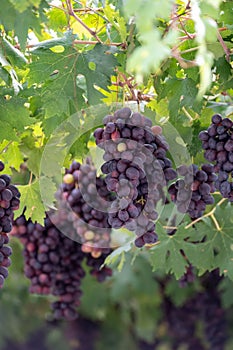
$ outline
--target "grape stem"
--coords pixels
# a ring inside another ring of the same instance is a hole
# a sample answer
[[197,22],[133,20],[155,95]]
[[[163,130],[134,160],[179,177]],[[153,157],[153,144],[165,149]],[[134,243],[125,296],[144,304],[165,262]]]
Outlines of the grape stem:
[[186,109],[183,105],[182,110],[187,117],[188,117],[189,121],[193,122],[193,118],[190,114]]
[[66,0],[66,2],[68,10],[69,15],[75,18],[77,21],[78,22],[93,36],[99,43],[102,43],[101,39],[98,36],[95,31],[94,31],[85,24],[77,15],[74,11],[71,1],[72,0]]
[[31,172],[30,171],[30,176],[28,184],[30,186],[32,182],[33,177],[33,173]]
[[226,55],[226,59],[229,63],[230,59],[230,51],[226,45],[221,35],[220,36],[220,32],[218,29],[217,33],[217,37]]
[[186,69],[189,68],[197,66],[197,63],[194,61],[187,60],[181,57],[180,53],[176,50],[173,49],[172,52],[172,57],[176,59],[182,68]]
[[177,226],[163,226],[164,229],[171,230],[169,229],[173,230],[177,229]]
[[146,248],[150,249],[150,248],[155,246],[161,243],[159,242],[161,241],[158,241],[154,243],[149,244],[151,243],[146,243],[145,246]]
[[215,225],[217,230],[220,231],[221,231],[221,229],[218,223],[218,222],[215,217],[213,213],[211,216],[210,214],[210,216],[213,221]]
[[221,231],[221,229],[214,215],[215,210],[216,212],[217,206],[220,206],[226,199],[227,198],[222,198],[210,212],[196,219],[186,226],[185,225],[185,229],[187,229],[194,225],[201,220],[202,220],[207,217],[211,217],[212,221],[213,220],[218,231]]
[[13,143],[13,141],[9,141],[5,147],[1,150],[0,154],[1,154],[7,151],[8,147]]

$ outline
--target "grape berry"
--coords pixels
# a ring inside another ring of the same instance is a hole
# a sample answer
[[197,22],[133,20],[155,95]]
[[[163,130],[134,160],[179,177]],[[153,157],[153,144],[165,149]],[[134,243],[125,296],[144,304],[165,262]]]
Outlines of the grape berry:
[[222,116],[216,113],[212,118],[212,122],[208,129],[200,132],[199,137],[202,142],[202,146],[205,151],[204,155],[207,160],[214,163],[214,170],[218,177],[215,183],[216,187],[224,198],[228,198],[230,202],[233,202],[233,184],[232,180],[233,170],[233,122],[228,118],[222,118]]

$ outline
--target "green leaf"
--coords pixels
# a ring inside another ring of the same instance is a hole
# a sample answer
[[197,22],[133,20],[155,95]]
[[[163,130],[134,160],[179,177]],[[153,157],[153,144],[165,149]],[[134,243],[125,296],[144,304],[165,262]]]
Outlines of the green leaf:
[[[107,90],[110,83],[110,77],[115,74],[114,69],[117,64],[116,59],[106,46],[96,45],[94,49],[81,54],[71,47],[64,47],[64,51],[59,53],[53,52],[49,49],[43,49],[41,48],[34,50],[33,54],[39,58],[30,65],[30,74],[29,78],[31,84],[38,83],[43,83],[41,94],[41,98],[43,102],[47,117],[53,116],[56,114],[64,113],[69,115],[69,108],[70,103],[74,106],[76,110],[85,105],[87,97],[89,104],[98,104],[103,96],[98,90],[98,87]],[[84,75],[86,79],[87,89],[87,94],[86,99],[83,95],[84,91],[77,86],[77,77],[78,73]],[[95,63],[95,70],[89,68],[90,63]]]
[[40,184],[40,188],[43,188],[43,202],[47,210],[47,208],[55,207],[54,206],[55,198],[55,194],[57,190],[57,188],[55,184],[51,178],[43,177],[42,175],[39,180]]
[[8,86],[10,82],[10,75],[8,71],[4,67],[0,67],[0,77]]
[[6,39],[2,37],[0,37],[0,42],[1,52],[2,50],[6,58],[13,66],[17,66],[21,68],[25,66],[26,63],[27,65],[27,60],[23,54],[16,48]]
[[159,240],[157,244],[152,248],[150,250],[150,260],[154,271],[162,269],[166,271],[166,273],[174,273],[175,277],[178,279],[182,277],[186,270],[186,266],[188,266],[188,263],[181,253],[181,248],[186,254],[186,251],[195,250],[195,245],[186,242],[185,239],[187,236],[187,232],[180,229],[172,236],[168,235],[161,225],[157,223],[156,227]]
[[208,0],[201,0],[200,5],[201,10],[203,15],[211,17],[216,19],[218,18],[220,13],[219,8],[220,3],[221,5],[222,0],[214,0],[216,1]]
[[233,296],[232,289],[233,285],[232,281],[228,278],[224,278],[221,282],[220,284],[220,288],[222,295],[222,300],[224,308],[228,308],[233,306]]
[[24,213],[26,219],[32,218],[30,219],[33,220],[31,221],[41,223],[39,224],[44,225],[45,212],[45,208],[42,202],[41,197],[39,184],[39,180],[38,179],[34,181],[34,182],[27,185],[19,185],[18,188],[21,194],[20,203],[20,208],[16,211],[15,212],[15,218],[16,218],[22,214],[24,210],[25,207],[26,209]]
[[41,1],[42,0],[9,0],[15,8],[16,10],[20,12],[24,12],[28,7],[32,5],[36,7],[38,7]]
[[71,47],[74,39],[77,38],[77,35],[75,35],[69,30],[70,31],[65,32],[63,37],[56,38],[52,39],[47,39],[49,40],[42,41],[34,45],[35,49],[32,52],[32,54],[36,54],[38,53],[38,49],[50,49],[56,46]]
[[[41,17],[42,15],[45,22],[46,18],[43,14],[44,9],[48,8],[48,4],[45,0],[41,0],[39,8],[37,10],[33,5],[35,1],[31,0],[31,4],[22,12],[20,12],[11,4],[9,0],[1,0],[1,11],[5,14],[1,16],[0,21],[4,26],[6,31],[10,31],[14,30],[17,37],[21,45],[21,48],[24,49],[25,47],[29,29],[33,29],[39,33],[41,29]],[[26,5],[27,0],[22,0]],[[36,0],[37,5],[39,2],[39,0]]]
[[39,148],[35,147],[32,149],[28,149],[25,153],[25,154],[28,158],[27,162],[27,166],[28,168],[34,175],[39,176],[40,170],[40,164],[43,151],[43,148]]
[[82,100],[81,93],[76,87],[76,67],[78,56],[78,52],[71,47],[66,47],[62,53],[57,53],[53,52],[49,49],[43,49],[41,48],[34,50],[33,55],[35,55],[39,58],[31,64],[30,67],[29,83],[33,84],[38,83],[43,85],[41,89],[41,98],[47,117],[53,116],[56,114],[63,114],[61,113],[69,114],[69,101],[78,106]]
[[[147,32],[142,32],[139,37],[139,39],[142,45],[136,48],[132,54],[128,59],[127,64],[127,69],[132,72],[136,73],[138,77],[138,80],[142,82],[142,78],[150,73],[157,73],[163,60],[167,59],[170,55],[171,50],[170,46],[176,42],[176,32],[171,32],[164,38],[161,37],[161,33],[156,29],[152,29],[151,31]],[[154,49],[156,46],[156,50]]]
[[1,143],[0,148],[1,160],[4,162],[5,166],[4,172],[9,173],[11,173],[13,168],[18,171],[20,171],[20,166],[23,162],[24,161],[23,156],[19,148],[19,143],[5,140],[5,141]]
[[125,252],[127,252],[131,250],[132,246],[132,242],[128,242],[128,243],[116,249],[109,255],[107,257],[105,260],[105,264],[108,265],[110,265],[115,263],[119,260],[120,260],[117,267],[118,271],[121,271],[124,265],[125,261]]
[[[140,28],[147,28],[148,26],[153,24],[154,17],[155,18],[168,18],[170,14],[172,9],[173,1],[171,0],[165,1],[167,2],[162,2],[158,0],[150,1],[139,0],[136,2],[133,0],[126,0],[124,3],[124,9],[126,13],[128,16],[137,15],[136,19],[140,24]],[[147,20],[144,19],[146,18]]]
[[202,145],[198,136],[200,131],[201,131],[201,124],[199,120],[195,120],[192,125],[192,139],[190,143],[188,145],[188,149],[190,156],[196,156],[198,152],[202,152]]
[[233,5],[232,1],[223,1],[220,7],[220,13],[219,20],[222,21],[223,26],[232,25],[233,23],[232,10],[233,12]]
[[48,25],[50,28],[56,31],[62,30],[66,25],[67,27],[67,17],[64,11],[61,10],[56,8],[51,8],[48,14],[48,17],[49,21]]
[[67,115],[63,114],[58,114],[60,115],[55,115],[49,118],[45,118],[42,123],[42,127],[46,137],[49,137],[57,127],[59,125],[63,123],[66,118],[67,120]]
[[84,158],[87,153],[89,152],[89,148],[87,146],[88,143],[90,138],[91,132],[92,131],[88,131],[88,132],[82,134],[75,143],[71,146],[70,151],[71,154],[73,159],[74,158],[77,157]]
[[233,216],[233,209],[231,204],[227,204],[226,206],[217,206],[216,211],[213,213],[220,227],[220,231],[215,227],[214,222],[210,217],[206,218],[202,222],[198,222],[195,226],[199,236],[199,240],[206,238],[203,243],[196,244],[197,248],[197,255],[195,258],[195,265],[203,271],[208,270],[212,270],[215,268],[220,268],[220,273],[227,276],[233,281],[233,234],[232,230]]
[[107,4],[106,5],[103,10],[105,15],[108,19],[108,20],[114,28],[118,31],[122,42],[124,42],[126,39],[127,35],[127,31],[126,22],[124,18],[125,17],[120,16],[119,11]]
[[229,80],[228,79],[232,77],[232,68],[229,62],[226,61],[225,57],[221,57],[215,62],[216,66],[216,74],[220,75],[219,76],[219,82],[221,83],[225,83]]
[[[97,90],[95,86],[99,87],[105,90],[108,90],[108,85],[111,85],[111,81],[110,77],[115,74],[114,69],[118,64],[114,54],[109,47],[103,45],[97,44],[93,50],[88,51],[84,54],[80,55],[77,62],[77,73],[85,75],[87,86],[87,93],[88,103],[92,105],[99,103],[103,95]],[[95,71],[89,68],[91,63],[95,65]]]
[[[18,82],[18,78],[16,73],[15,71],[8,60],[6,59],[5,54],[5,49],[0,46],[0,63],[3,68],[8,72],[9,76],[9,82],[11,79],[13,89],[15,95],[19,95],[18,94],[22,88],[21,84]],[[7,83],[9,83],[8,81]]]
[[[165,98],[165,97],[169,98],[169,103],[170,121],[175,124],[178,122],[179,116],[179,111],[184,105],[186,109],[187,108],[193,108],[196,112],[200,112],[201,107],[201,103],[198,103],[196,99],[198,91],[196,84],[196,82],[189,78],[181,79],[175,78],[165,79],[164,83],[160,87],[161,90],[160,94],[160,98]],[[157,87],[155,84],[155,88]]]
[[[18,97],[13,97],[8,100],[1,96],[0,97],[0,140],[9,139],[17,142],[19,133],[23,132],[25,126],[31,125],[34,121],[34,119],[29,117],[29,112],[24,105],[26,101],[25,99]],[[11,129],[11,134],[10,131]],[[9,135],[10,132],[10,136]]]

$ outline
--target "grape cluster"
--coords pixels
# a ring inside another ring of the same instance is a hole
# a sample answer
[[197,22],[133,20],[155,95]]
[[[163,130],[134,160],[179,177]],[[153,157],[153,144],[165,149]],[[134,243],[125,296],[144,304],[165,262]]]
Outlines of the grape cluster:
[[[3,287],[5,279],[8,277],[8,269],[6,269],[10,266],[11,262],[9,256],[13,253],[10,247],[5,245],[9,243],[9,238],[7,234],[11,231],[13,222],[13,218],[14,216],[13,212],[19,208],[20,200],[20,194],[18,190],[15,186],[11,184],[11,178],[9,175],[3,174],[0,177],[0,289]],[[0,173],[5,169],[4,163],[0,160]]]
[[129,108],[125,107],[117,111],[112,115],[105,116],[103,121],[104,127],[95,129],[94,135],[97,145],[105,151],[103,157],[105,162],[102,166],[102,171],[106,176],[107,189],[116,194],[117,198],[112,202],[108,219],[110,226],[117,229],[123,226],[130,230],[135,232],[137,236],[135,243],[136,247],[141,247],[146,244],[154,244],[157,240],[157,236],[155,232],[155,224],[158,214],[155,209],[159,200],[165,198],[163,188],[168,182],[176,177],[176,173],[172,168],[172,163],[166,156],[168,145],[162,135],[162,129],[158,126],[152,126],[151,120],[138,113],[133,113]]
[[201,302],[202,306],[202,315],[204,323],[204,327],[205,337],[209,345],[211,350],[224,350],[227,338],[226,327],[227,327],[224,309],[221,306],[221,301],[220,297],[215,288],[211,288],[211,290],[207,290],[205,294],[203,294]]
[[96,277],[98,281],[103,281],[106,277],[111,275],[111,269],[105,267],[99,270],[106,257],[105,253],[98,258],[93,258],[91,254],[84,253],[81,249],[81,245],[61,233],[51,221],[47,214],[43,226],[26,220],[23,215],[15,220],[12,234],[19,237],[24,247],[24,272],[26,276],[31,281],[30,292],[45,295],[52,295],[56,297],[56,301],[52,302],[53,317],[56,319],[63,319],[72,320],[78,317],[76,309],[79,304],[82,293],[81,288],[81,282],[85,274],[82,262],[86,259],[86,264],[91,267],[90,273]]
[[82,243],[82,248],[83,252],[90,253],[94,257],[98,258],[103,253],[110,253],[110,237],[111,229],[108,220],[107,208],[109,205],[109,201],[113,200],[111,193],[107,190],[104,178],[102,177],[97,177],[95,168],[88,157],[84,164],[74,161],[64,175],[63,182],[56,196],[58,200],[59,209],[57,213],[58,217],[57,221],[54,214],[52,220],[56,225],[60,220],[60,215],[63,213],[72,224],[74,229],[69,229],[69,237]]
[[[167,297],[164,298],[164,312],[167,322],[169,335],[172,337],[172,341],[173,349],[178,349],[180,345],[185,345],[187,349],[191,350],[202,349],[221,350],[225,349],[227,339],[226,324],[226,317],[225,312],[221,304],[221,299],[218,289],[218,285],[221,279],[217,270],[207,274],[201,282],[202,288],[202,292],[197,293],[185,302],[182,306],[178,307]],[[204,333],[202,337],[199,337],[198,326],[201,321],[204,327]]]
[[5,279],[8,277],[8,270],[7,268],[11,265],[11,261],[9,257],[12,253],[12,251],[11,247],[5,245],[9,243],[9,238],[7,234],[6,233],[2,233],[0,236],[0,289],[3,287]]
[[222,118],[220,114],[215,114],[212,118],[212,122],[208,129],[200,132],[199,137],[202,142],[202,146],[205,151],[204,155],[207,160],[214,163],[214,168],[216,173],[218,177],[215,183],[216,187],[224,198],[228,198],[233,203],[233,184],[232,180],[233,176],[233,122],[228,118]]
[[[13,216],[13,211],[18,209],[19,208],[20,200],[20,194],[18,190],[15,186],[11,184],[11,178],[9,175],[3,174],[1,175],[0,176],[0,232],[2,232],[6,233],[10,232],[12,228]],[[0,172],[4,171],[4,166],[3,162],[0,161]]]
[[215,183],[217,176],[214,172],[214,166],[210,164],[203,164],[200,170],[197,165],[193,164],[189,166],[184,165],[180,166],[177,170],[178,174],[184,178],[180,178],[169,187],[168,191],[170,195],[172,201],[176,203],[178,211],[182,213],[188,213],[191,218],[195,219],[202,216],[205,210],[207,204],[214,204],[214,197],[210,194],[215,191]]
[[[189,299],[183,306],[179,307],[173,304],[169,298],[165,297],[164,300],[164,314],[167,322],[168,328],[168,333],[171,338],[172,342],[172,349],[179,349],[181,345],[185,345],[187,350],[196,349],[204,350],[205,348],[201,342],[195,334],[196,332],[196,325],[198,318],[197,298]],[[194,348],[194,344],[198,344],[198,348]]]
[[[63,318],[72,319],[76,317],[76,311],[75,307],[79,304],[79,300],[81,296],[80,283],[85,274],[81,265],[82,259],[82,253],[78,244],[61,235],[59,231],[53,226],[48,217],[45,220],[45,227],[25,220],[24,216],[19,217],[21,218],[16,219],[14,228],[12,234],[18,235],[24,246],[24,252],[23,252],[25,263],[24,270],[25,276],[31,280],[30,292],[34,293],[47,295],[52,294],[58,298],[52,305],[54,312],[55,319]],[[22,233],[24,229],[25,233]]]

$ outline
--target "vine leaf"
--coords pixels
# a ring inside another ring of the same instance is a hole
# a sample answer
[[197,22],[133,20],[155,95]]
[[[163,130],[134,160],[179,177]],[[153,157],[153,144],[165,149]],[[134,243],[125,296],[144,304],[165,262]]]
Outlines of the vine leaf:
[[150,249],[151,254],[150,257],[151,264],[154,271],[160,269],[165,269],[166,273],[174,273],[176,278],[178,279],[182,277],[186,270],[186,266],[189,265],[187,261],[181,253],[181,249],[186,253],[196,249],[194,244],[184,241],[187,236],[187,230],[183,230],[184,224],[177,230],[175,234],[171,236],[167,234],[163,227],[157,222],[156,231],[158,235],[159,241],[155,246]]
[[31,221],[41,223],[39,224],[44,225],[45,209],[41,199],[40,189],[39,185],[39,181],[37,178],[33,183],[26,185],[19,185],[18,188],[21,194],[20,203],[20,208],[16,211],[15,212],[15,218],[16,218],[22,214],[25,207],[25,211],[24,214],[26,218],[27,219],[31,218]]
[[[32,52],[35,61],[31,63],[29,80],[31,84],[43,84],[41,91],[41,95],[42,101],[46,110],[46,117],[50,117],[59,114],[64,113],[69,115],[70,103],[76,111],[87,104],[87,100],[90,105],[98,104],[103,97],[102,93],[98,91],[98,87],[107,91],[111,81],[110,77],[115,74],[114,69],[117,64],[117,61],[110,49],[101,45],[96,45],[93,50],[83,53],[79,53],[72,47],[61,46],[61,52],[55,52],[51,51],[51,45],[56,45],[57,41],[50,43],[45,47],[39,47]],[[80,79],[84,82],[85,89],[81,88],[79,83]],[[60,40],[60,44],[63,42]]]
[[88,103],[94,105],[99,103],[100,99],[104,97],[100,92],[95,89],[98,87],[108,91],[108,85],[111,85],[111,81],[110,79],[111,75],[115,75],[114,69],[118,64],[116,59],[113,53],[109,47],[97,43],[93,50],[88,51],[84,54],[80,55],[77,64],[77,73],[84,75],[86,79],[87,89],[87,93]]
[[[21,0],[19,5],[19,1],[13,0],[1,0],[1,13],[5,15],[1,15],[0,23],[4,25],[5,29],[10,31],[14,28],[14,32],[18,39],[22,49],[25,49],[29,29],[34,29],[36,33],[40,33],[41,29],[41,16],[45,21],[46,17],[44,15],[44,10],[49,7],[48,3],[44,0],[36,0],[36,2],[32,1]],[[23,4],[23,7],[20,5]]]
[[121,271],[124,265],[125,261],[125,253],[130,251],[132,247],[132,242],[129,242],[116,249],[109,255],[107,257],[105,260],[104,264],[109,265],[111,265],[119,261],[117,268],[119,272]]
[[27,60],[25,56],[6,39],[4,37],[0,37],[0,51],[12,65],[22,68],[27,64]]
[[[31,53],[37,57],[35,61],[31,63],[30,68],[29,83],[34,84],[43,84],[41,91],[41,99],[46,113],[46,117],[50,117],[62,113],[68,114],[69,108],[69,102],[73,102],[74,105],[78,103],[76,96],[77,92],[75,78],[76,80],[76,65],[78,57],[77,51],[72,48],[66,47],[63,52],[53,52],[48,48],[43,48],[39,47]],[[81,93],[79,90],[79,96]]]
[[167,79],[160,87],[161,91],[160,98],[169,97],[169,104],[168,106],[172,123],[176,124],[178,121],[179,111],[184,105],[186,109],[187,108],[191,108],[199,114],[201,107],[201,103],[196,102],[196,98],[198,90],[196,84],[196,82],[189,78],[182,79],[174,78]]
[[20,12],[24,12],[28,7],[32,5],[34,6],[38,6],[40,4],[41,0],[9,0],[15,8],[17,10]]
[[232,229],[233,219],[233,209],[230,203],[226,207],[217,207],[214,215],[221,229],[219,232],[213,224],[212,219],[208,217],[204,220],[195,224],[197,233],[198,231],[199,240],[204,240],[204,242],[196,244],[197,254],[193,260],[196,266],[204,272],[207,270],[212,270],[215,268],[220,268],[220,273],[227,276],[233,281],[233,233]]
[[11,174],[12,172],[12,168],[14,168],[18,171],[20,171],[20,166],[23,162],[24,161],[23,156],[19,148],[19,146],[18,142],[13,142],[5,140],[1,143],[0,148],[1,159],[4,163],[5,165],[4,172]]
[[29,111],[25,108],[24,103],[28,100],[18,97],[13,97],[7,101],[4,97],[0,96],[0,141],[7,139],[15,141],[19,141],[18,134],[24,131],[24,127],[32,124],[35,120],[29,117]]

